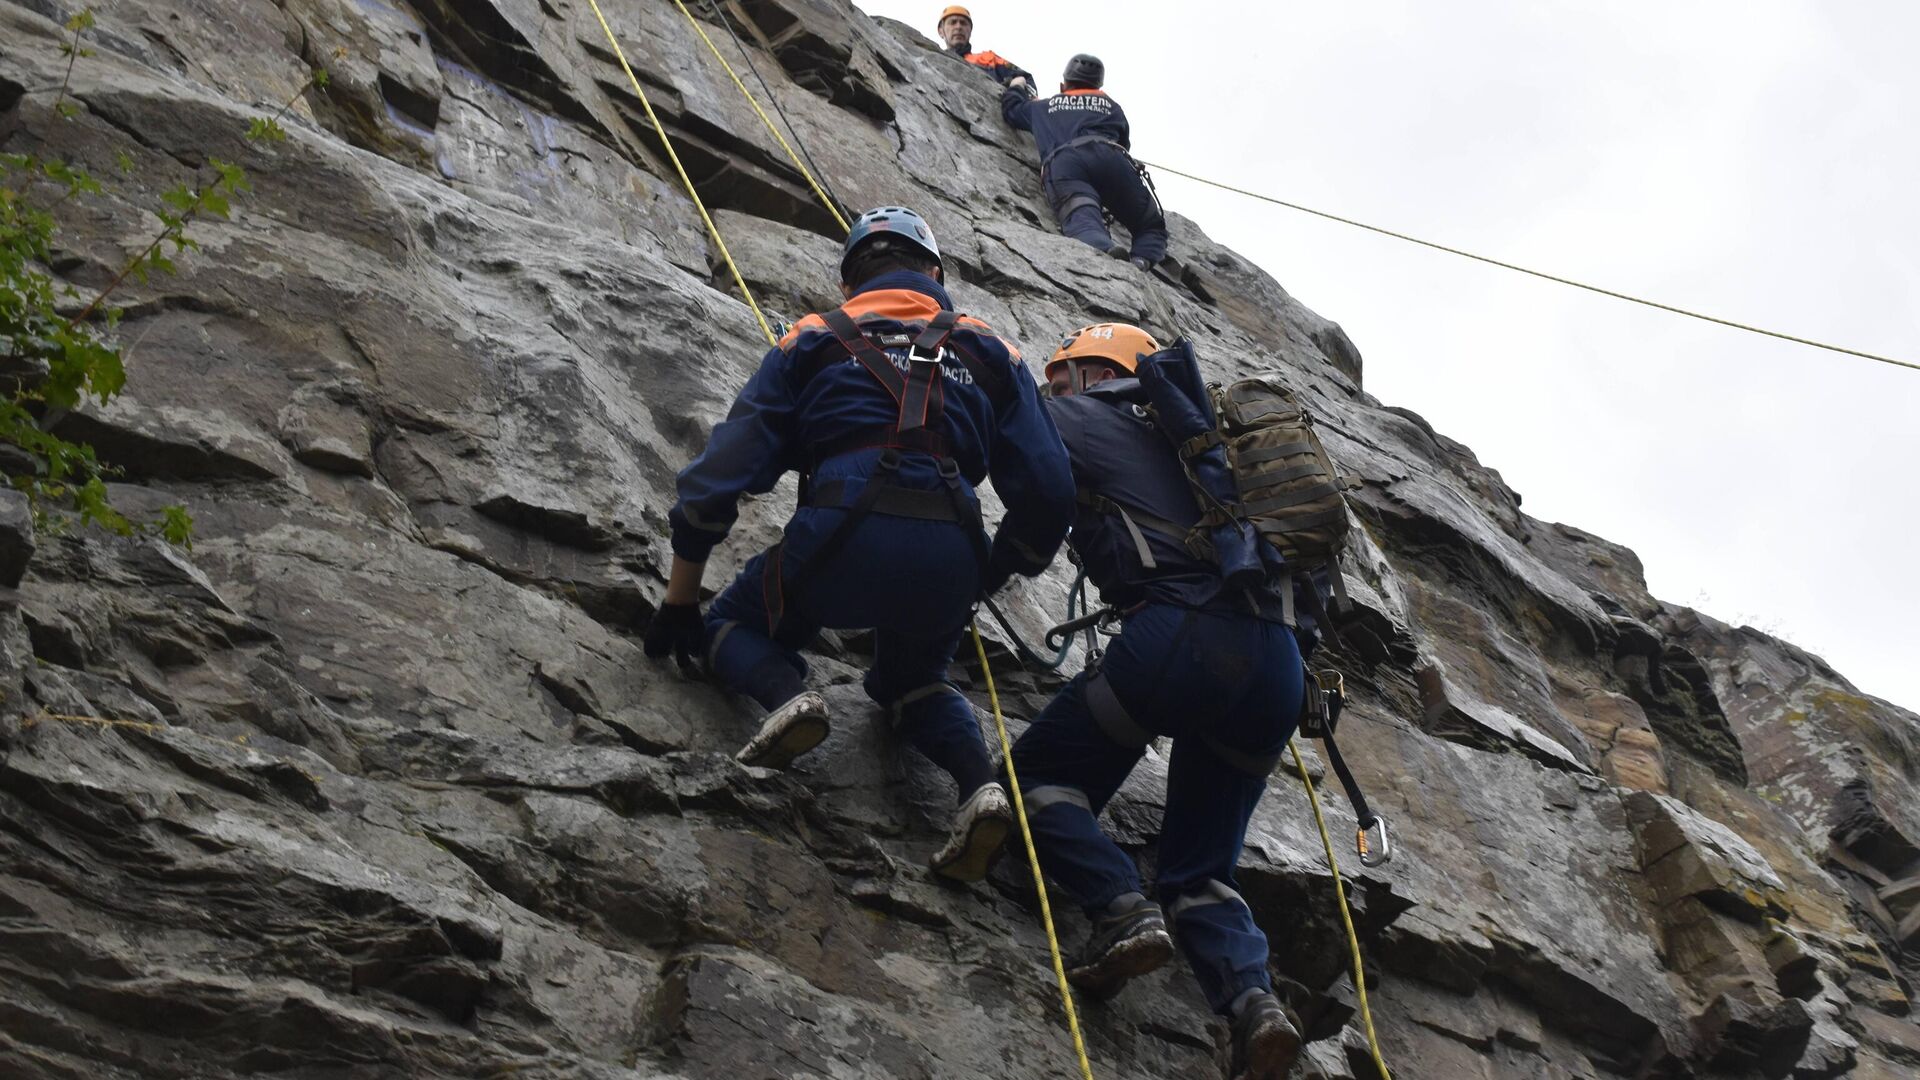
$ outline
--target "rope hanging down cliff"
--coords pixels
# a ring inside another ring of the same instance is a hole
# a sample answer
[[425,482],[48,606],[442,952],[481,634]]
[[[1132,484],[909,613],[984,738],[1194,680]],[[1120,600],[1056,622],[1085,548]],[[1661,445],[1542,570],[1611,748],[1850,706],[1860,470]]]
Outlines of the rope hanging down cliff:
[[633,71],[619,43],[596,0],[588,0],[620,64],[656,131],[685,188],[693,201],[745,300],[753,312],[770,345],[777,345],[778,339],[758,305],[726,246],[725,242],[679,158],[667,133]]
[[969,627],[984,677],[1020,828],[1043,919],[1053,968],[1065,1008],[1080,1069],[1084,1080],[1094,1080],[1065,971],[1046,886],[1025,807],[1024,797],[1016,774],[1012,750],[983,641],[976,623]]
[[1440,244],[1199,176],[1168,166],[1142,161],[1143,165],[1202,184],[1443,252],[1586,291],[1719,325],[1833,352],[1920,371],[1920,364],[1779,332],[1710,315],[1601,287]]
[[795,166],[803,175],[822,204],[844,230],[849,230],[849,224],[819,182],[773,123],[721,53],[693,14],[682,0],[674,0],[675,4],[742,94]]

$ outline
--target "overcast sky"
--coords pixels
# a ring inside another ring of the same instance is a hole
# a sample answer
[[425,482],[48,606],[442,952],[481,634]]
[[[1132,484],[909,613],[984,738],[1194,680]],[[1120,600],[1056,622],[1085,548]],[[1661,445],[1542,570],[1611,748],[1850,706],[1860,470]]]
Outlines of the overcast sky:
[[[1070,54],[1089,50],[1107,61],[1109,91],[1129,112],[1138,156],[1442,243],[1744,322],[1920,363],[1920,5],[1911,0],[1588,2],[1164,3],[1041,4],[974,2],[974,47],[993,49],[1053,84]],[[1161,175],[1162,201],[1267,269],[1308,306],[1342,324],[1364,354],[1366,389],[1387,403],[1413,408],[1501,472],[1533,516],[1585,528],[1636,550],[1657,596],[1774,633],[1822,655],[1863,690],[1920,709],[1920,665],[1914,662],[1920,520],[1920,373],[1695,322],[1477,264]],[[864,9],[931,30],[942,3],[857,0]]]

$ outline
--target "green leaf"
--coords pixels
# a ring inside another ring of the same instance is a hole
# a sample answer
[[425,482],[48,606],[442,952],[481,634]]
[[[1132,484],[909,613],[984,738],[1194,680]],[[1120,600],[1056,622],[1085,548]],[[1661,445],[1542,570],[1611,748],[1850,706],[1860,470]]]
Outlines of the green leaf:
[[80,112],[79,106],[71,102],[61,102],[55,109],[56,113],[64,119],[70,120]]
[[66,22],[65,29],[77,35],[95,26],[95,18],[94,11],[90,6],[83,9]]
[[287,133],[277,120],[270,118],[256,118],[250,123],[245,136],[247,140],[257,142],[265,141],[280,142],[287,140]]
[[[162,201],[183,213],[190,211],[197,201],[197,194],[183,185],[178,185],[162,194]],[[167,216],[161,213],[160,217],[170,225],[177,225],[177,221],[168,221]]]
[[137,166],[134,159],[125,149],[116,152],[116,164],[118,169],[123,176],[131,176]]
[[191,552],[194,521],[184,506],[170,505],[162,508],[158,527],[164,539]]
[[330,80],[330,75],[327,69],[323,68],[318,68],[314,70],[311,81],[316,88],[324,89],[328,87]]
[[235,164],[216,158],[209,158],[208,164],[217,174],[216,186],[224,186],[227,191],[234,192],[251,190],[244,168]]

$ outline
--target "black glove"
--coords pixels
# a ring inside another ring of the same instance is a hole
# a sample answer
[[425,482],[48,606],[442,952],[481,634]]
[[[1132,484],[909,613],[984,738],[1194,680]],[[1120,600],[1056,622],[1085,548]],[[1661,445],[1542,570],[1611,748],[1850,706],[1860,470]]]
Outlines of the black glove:
[[672,652],[682,665],[693,666],[697,654],[703,650],[705,633],[704,623],[698,603],[678,604],[662,604],[655,613],[644,635],[643,644],[645,655],[652,658],[662,658]]

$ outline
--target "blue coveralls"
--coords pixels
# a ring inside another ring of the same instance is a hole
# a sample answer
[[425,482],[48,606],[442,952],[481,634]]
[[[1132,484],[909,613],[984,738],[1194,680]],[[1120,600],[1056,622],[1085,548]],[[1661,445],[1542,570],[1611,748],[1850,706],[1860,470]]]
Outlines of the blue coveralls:
[[[1044,570],[1064,537],[1071,515],[1073,487],[1066,456],[1031,375],[1010,345],[977,321],[962,317],[947,345],[1007,373],[1012,392],[998,411],[965,367],[950,358],[942,364],[940,421],[965,500],[989,474],[1007,510],[984,568],[978,553],[986,540],[960,522],[870,513],[824,565],[809,562],[877,469],[898,418],[898,406],[887,390],[845,350],[818,315],[809,315],[769,352],[701,453],[677,478],[678,502],[669,515],[675,554],[702,563],[733,525],[742,493],[767,493],[787,470],[811,471],[811,490],[840,492],[832,505],[802,505],[786,527],[782,543],[750,560],[738,578],[710,605],[706,618],[709,666],[725,684],[772,710],[802,691],[807,668],[798,651],[823,627],[876,630],[875,659],[864,689],[890,713],[900,735],[955,778],[962,800],[991,778],[992,769],[970,704],[944,679],[983,579]],[[874,279],[842,307],[870,336],[916,332],[951,303],[942,287],[929,276],[899,270]],[[898,454],[897,485],[932,492],[947,491],[933,455],[910,451]],[[903,369],[908,351],[904,344],[886,352]]]
[[1020,91],[1006,87],[1002,96],[1003,116],[1012,127],[1032,132],[1042,163],[1042,177],[1050,204],[1064,234],[1105,251],[1113,242],[1102,217],[1103,205],[1132,235],[1132,256],[1156,263],[1166,257],[1168,237],[1165,217],[1154,195],[1139,174],[1130,155],[1130,129],[1122,108],[1101,90],[1074,89],[1033,101]]
[[1296,727],[1303,694],[1303,665],[1296,633],[1283,623],[1277,590],[1250,598],[1222,595],[1219,575],[1170,536],[1139,526],[1139,520],[1191,525],[1200,513],[1172,447],[1132,405],[1138,381],[1117,379],[1085,393],[1048,401],[1083,494],[1108,498],[1138,519],[1131,530],[1111,509],[1081,505],[1070,541],[1106,601],[1130,612],[1096,673],[1081,673],[1051,701],[1014,746],[1013,753],[1045,873],[1094,914],[1128,891],[1145,893],[1135,862],[1104,834],[1095,819],[1158,734],[1173,737],[1155,890],[1211,1007],[1222,1016],[1248,988],[1270,989],[1267,940],[1235,887],[1234,872],[1251,815],[1266,786],[1256,760],[1276,756]]

